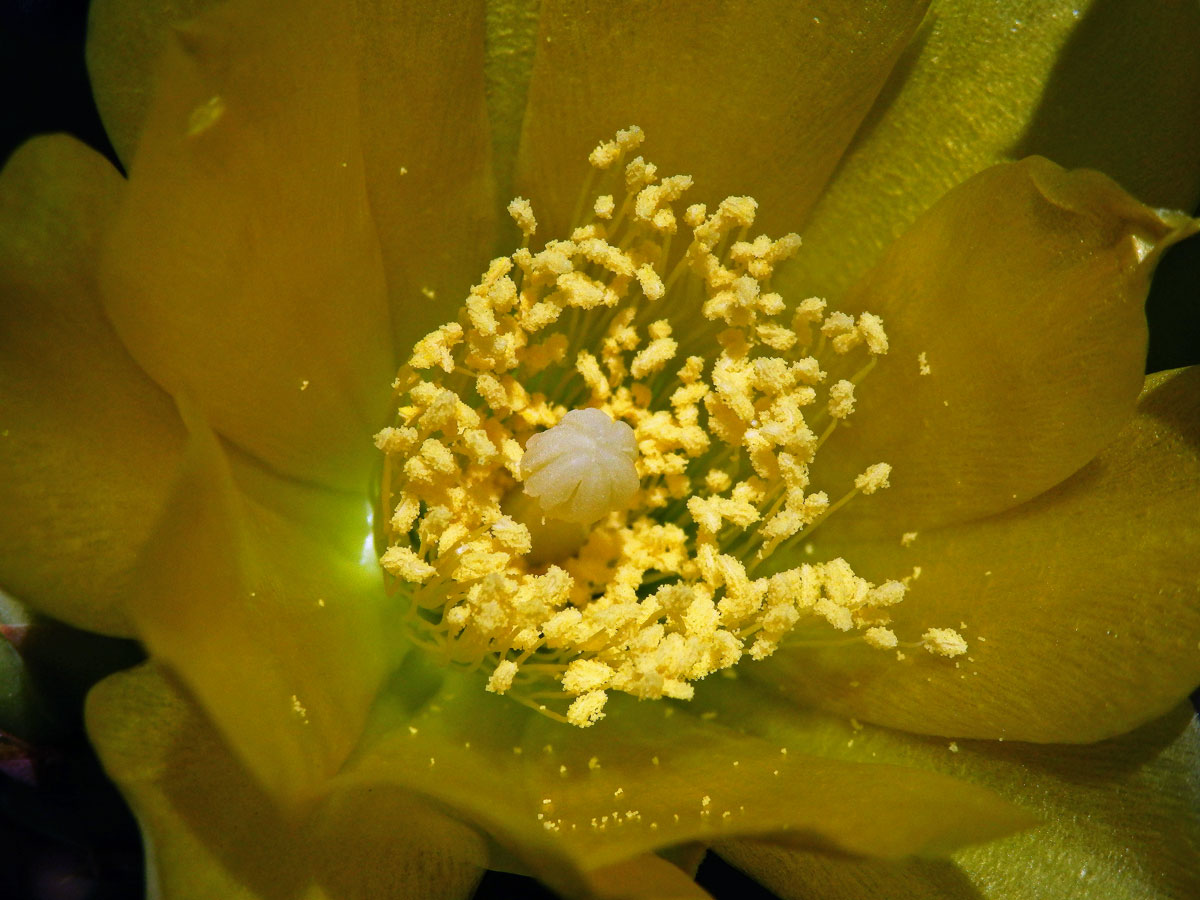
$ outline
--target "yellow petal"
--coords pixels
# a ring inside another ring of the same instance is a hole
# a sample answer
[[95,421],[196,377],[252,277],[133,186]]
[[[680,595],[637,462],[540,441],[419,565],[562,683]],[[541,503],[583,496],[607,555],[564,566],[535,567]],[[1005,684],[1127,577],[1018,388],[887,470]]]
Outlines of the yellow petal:
[[469,897],[483,860],[482,839],[470,829],[399,791],[330,795],[306,820],[291,820],[281,815],[270,798],[232,756],[202,712],[152,665],[106,678],[89,696],[87,708],[88,731],[108,772],[121,788],[137,816],[145,834],[150,895],[180,900],[295,900],[370,900],[380,897],[434,900]]
[[763,842],[746,840],[723,843],[713,850],[781,900],[805,900],[817,896],[824,900],[874,900],[881,897],[890,900],[986,900],[951,861],[917,859],[893,861],[849,857],[788,848]]
[[[357,33],[364,169],[371,210],[380,237],[397,347],[403,357],[420,337],[452,317],[492,254],[496,227],[496,203],[484,78],[484,4],[435,4],[390,0],[357,0]],[[344,15],[344,3],[332,2],[329,16]]]
[[341,16],[324,17],[308,6],[289,6],[285,14],[267,15],[253,4],[222,7],[171,38],[165,55],[157,99],[145,123],[125,200],[105,251],[100,280],[107,312],[133,355],[167,391],[190,395],[222,435],[290,476],[360,490],[377,455],[368,438],[384,416],[393,363],[383,271],[364,182],[352,37]]
[[182,442],[182,429],[170,400],[128,356],[103,314],[95,285],[96,246],[124,186],[119,174],[98,154],[69,137],[38,138],[18,150],[0,177],[0,509],[0,581],[6,590],[48,614],[82,628],[125,637],[132,632],[118,602],[128,587],[129,569],[168,492]]
[[695,200],[715,202],[728,195],[752,194],[763,204],[759,226],[771,233],[798,228],[922,17],[926,0],[853,7],[831,0],[784,2],[761,0],[721,4],[660,4],[638,7],[550,0],[544,3],[518,167],[518,187],[530,197],[548,235],[564,231],[587,168],[580,164],[597,142],[632,124],[647,132],[647,153],[665,174],[687,173],[696,179]]
[[1200,367],[1152,378],[1135,419],[1093,462],[1060,486],[1009,512],[973,523],[920,534],[907,549],[894,542],[817,546],[820,554],[844,555],[865,578],[898,577],[921,567],[904,602],[895,607],[893,628],[903,639],[917,640],[927,627],[959,628],[969,644],[968,654],[953,662],[914,648],[901,663],[891,654],[856,645],[813,649],[791,648],[747,672],[804,703],[913,732],[1045,742],[1098,740],[1124,732],[1174,707],[1200,680],[1200,618],[1195,571],[1200,552],[1200,507],[1195,498],[1200,478]]
[[556,890],[578,890],[580,874],[669,846],[742,834],[767,835],[786,844],[833,846],[847,851],[893,857],[912,853],[939,854],[1027,826],[1033,819],[984,791],[926,772],[894,766],[870,766],[807,755],[802,747],[785,753],[778,744],[747,736],[664,703],[641,703],[625,697],[610,699],[606,719],[586,731],[563,725],[482,690],[482,679],[474,675],[434,674],[411,658],[388,692],[392,708],[380,707],[363,749],[338,780],[348,785],[394,784],[432,798],[491,835]]
[[[855,758],[879,758],[931,766],[990,787],[1037,812],[1043,823],[1032,830],[958,852],[948,861],[900,861],[858,860],[743,841],[725,842],[716,850],[783,898],[821,897],[830,900],[865,900],[878,897],[900,900],[1017,900],[1033,897],[1071,897],[1080,900],[1141,900],[1148,897],[1190,897],[1200,886],[1194,862],[1196,841],[1200,838],[1200,798],[1195,775],[1200,759],[1200,731],[1193,711],[1187,705],[1125,737],[1095,745],[1063,747],[962,741],[953,745],[867,727],[857,731],[843,721],[840,735],[828,735]],[[779,715],[773,734],[787,734],[789,716]]]
[[89,4],[86,54],[88,71],[94,98],[106,131],[123,165],[128,167],[134,156],[138,138],[154,96],[153,78],[157,61],[165,46],[171,27],[187,21],[219,0],[175,0],[169,3],[148,3],[143,0],[94,0]]
[[909,56],[904,57],[813,214],[798,259],[784,276],[795,289],[836,299],[875,262],[891,241],[949,188],[992,164],[1039,153],[1063,165],[1098,168],[1150,205],[1193,210],[1200,181],[1195,149],[1200,137],[1200,14],[1192,3],[1156,6],[1153,16],[1137,5],[1095,0],[999,0],[983,4],[950,0],[934,4]]
[[890,489],[850,504],[830,522],[838,532],[899,539],[901,534],[976,517],[1017,505],[1051,487],[1083,465],[1116,435],[1131,414],[1142,384],[1146,347],[1144,300],[1153,266],[1164,249],[1199,224],[1183,216],[1149,211],[1097,172],[1066,172],[1040,157],[989,169],[950,192],[903,236],[846,301],[849,310],[869,309],[883,317],[892,347],[860,387],[851,426],[833,433],[814,472],[831,497],[840,496],[864,468],[883,459],[893,467]]
[[[343,499],[349,510],[330,514],[340,501],[330,494],[317,507],[333,521],[346,521],[358,510],[359,526],[353,538],[330,539],[300,524],[275,502],[287,489],[279,486],[264,506],[242,492],[219,445],[201,422],[192,421],[187,459],[167,510],[140,559],[128,612],[153,657],[176,673],[203,706],[240,760],[281,803],[296,806],[312,796],[341,764],[357,740],[384,668],[379,576],[372,553],[362,562],[339,551],[369,539],[364,502],[355,496]],[[240,482],[256,488],[267,473]]]
[[[354,28],[363,176],[382,251],[397,345],[403,352],[422,335],[447,319],[489,257],[494,239],[496,203],[488,138],[490,117],[485,105],[483,4],[457,7],[375,0],[357,0],[352,14],[340,0],[303,0],[319,19]],[[97,0],[90,9],[88,55],[89,71],[104,123],[121,159],[128,166],[153,100],[156,62],[169,42],[170,31],[213,5],[212,0],[146,4],[140,0]],[[507,113],[514,146],[524,97]],[[509,15],[490,4],[486,13],[502,30]],[[306,142],[343,125],[333,119],[302,141]],[[509,147],[506,156],[509,168],[516,149]]]
[[649,854],[600,868],[589,873],[588,882],[595,900],[707,900],[711,900],[711,895],[697,884],[689,875],[673,864],[655,855]]

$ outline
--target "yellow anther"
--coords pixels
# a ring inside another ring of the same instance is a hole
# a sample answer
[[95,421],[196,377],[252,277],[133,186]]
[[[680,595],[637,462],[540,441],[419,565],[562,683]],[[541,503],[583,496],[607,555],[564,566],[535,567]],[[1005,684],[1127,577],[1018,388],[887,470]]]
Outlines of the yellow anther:
[[527,527],[507,516],[503,516],[491,526],[491,533],[505,550],[522,555],[531,551],[531,537]]
[[666,289],[660,277],[651,265],[643,264],[637,269],[635,274],[644,293],[649,300],[654,301],[660,300],[665,295]]
[[606,664],[597,660],[589,659],[579,659],[572,662],[567,668],[562,680],[563,689],[569,693],[576,694],[597,690],[606,687],[610,682],[614,673],[612,668]]
[[671,176],[656,184],[648,185],[638,192],[635,200],[634,211],[635,218],[650,225],[658,232],[673,233],[676,226],[676,220],[668,205],[680,198],[692,185],[691,176]]
[[583,350],[579,354],[576,360],[576,369],[591,392],[593,397],[598,400],[607,400],[611,394],[611,389],[608,381],[603,372],[597,359],[590,352]]
[[608,699],[606,691],[600,690],[580,695],[571,704],[568,709],[567,718],[569,723],[578,727],[588,727],[605,716],[603,709]]
[[589,163],[599,169],[608,169],[626,153],[640,145],[644,139],[644,134],[640,128],[633,126],[618,132],[614,140],[602,142],[593,150],[589,157]]
[[589,154],[589,163],[594,167],[602,170],[610,168],[617,160],[620,155],[620,149],[615,142],[602,142]]
[[419,438],[418,432],[412,428],[404,428],[388,427],[383,429],[375,435],[374,442],[377,448],[386,454],[393,455],[406,454],[417,444]]
[[876,626],[867,629],[864,633],[864,640],[871,646],[878,649],[892,649],[896,647],[898,643],[897,637],[890,629]]
[[419,584],[423,583],[436,574],[436,569],[432,566],[425,562],[410,549],[398,546],[392,546],[384,553],[380,561],[383,568],[390,574],[405,581]]
[[922,635],[922,644],[929,652],[946,657],[955,657],[967,653],[968,646],[966,642],[958,632],[952,629],[938,628],[930,628]]
[[855,487],[863,493],[869,495],[881,489],[888,487],[891,468],[887,463],[879,463],[871,466],[855,479]]
[[501,694],[507,692],[511,687],[518,670],[517,664],[510,660],[503,660],[497,666],[492,673],[486,685],[486,691]]
[[846,419],[853,411],[855,402],[854,391],[855,387],[853,383],[847,380],[841,380],[830,387],[828,409],[830,416],[836,419]]
[[627,277],[634,275],[634,265],[629,256],[619,249],[600,238],[591,237],[581,240],[578,244],[578,251],[582,258],[596,265],[604,267],[616,275]]
[[612,195],[602,195],[596,199],[593,206],[593,210],[596,216],[601,219],[611,219],[615,210],[615,202]]
[[527,240],[536,232],[537,222],[530,202],[524,198],[517,197],[510,202],[507,208],[510,215]]
[[627,164],[625,172],[625,186],[627,191],[631,190],[635,191],[654,182],[657,177],[657,167],[653,164],[647,162],[639,155]]
[[463,340],[463,327],[457,323],[448,323],[425,337],[415,345],[409,363],[415,369],[425,369],[437,367],[448,373],[453,370],[454,363],[452,353],[453,348]]
[[786,352],[796,345],[797,338],[795,332],[784,326],[770,323],[755,326],[756,337],[765,345],[778,352]]
[[864,313],[859,316],[858,323],[858,329],[866,343],[869,351],[873,355],[882,355],[887,353],[889,345],[887,336],[881,318],[871,313]]
[[410,531],[420,511],[420,503],[416,498],[410,495],[405,495],[401,501],[396,505],[392,516],[389,521],[389,526],[395,534],[404,534]]
[[670,325],[664,319],[652,325],[650,330],[653,340],[633,358],[630,368],[630,372],[634,378],[641,379],[662,370],[675,355],[678,347],[677,342],[670,337],[671,331]]

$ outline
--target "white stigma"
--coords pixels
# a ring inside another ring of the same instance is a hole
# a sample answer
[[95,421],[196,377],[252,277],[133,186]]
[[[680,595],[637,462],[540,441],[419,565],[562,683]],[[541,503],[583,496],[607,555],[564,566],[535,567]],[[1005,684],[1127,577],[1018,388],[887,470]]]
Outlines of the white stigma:
[[637,457],[637,446],[632,428],[624,422],[614,422],[607,413],[595,408],[570,410],[556,426],[529,438],[521,464],[525,493],[536,499],[547,517],[587,525],[629,504],[638,488],[639,482],[634,463]]

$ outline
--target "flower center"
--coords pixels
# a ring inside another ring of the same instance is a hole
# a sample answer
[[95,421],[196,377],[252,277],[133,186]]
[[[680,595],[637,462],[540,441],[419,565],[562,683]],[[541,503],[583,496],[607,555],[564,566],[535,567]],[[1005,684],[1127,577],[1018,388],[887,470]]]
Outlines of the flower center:
[[[905,596],[906,580],[868,583],[842,559],[799,563],[796,555],[822,521],[854,497],[888,487],[889,465],[870,465],[837,500],[809,489],[811,471],[823,442],[854,412],[856,390],[889,345],[881,319],[866,312],[855,319],[812,297],[790,307],[771,288],[772,274],[800,247],[798,236],[747,238],[758,204],[750,197],[728,197],[711,213],[700,203],[677,209],[692,180],[686,176],[661,177],[641,156],[624,162],[644,137],[632,127],[596,147],[571,237],[529,249],[537,224],[531,204],[518,197],[508,208],[526,240],[513,255],[493,260],[457,318],[421,339],[396,379],[397,422],[375,437],[385,456],[381,503],[388,512],[382,563],[391,587],[409,599],[406,621],[415,642],[449,663],[488,668],[487,688],[582,728],[601,718],[610,690],[645,698],[690,699],[695,681],[749,657],[769,657],[803,622],[819,622],[883,650],[899,646],[886,611]],[[948,629],[929,629],[921,642],[929,651],[950,657],[966,651],[960,635]],[[680,221],[692,232],[686,248],[673,247]]]
[[537,499],[543,513],[550,518],[587,525],[629,505],[640,484],[635,464],[638,450],[634,430],[626,422],[615,422],[604,411],[594,408],[567,411],[558,425],[528,438],[521,465],[525,494]]

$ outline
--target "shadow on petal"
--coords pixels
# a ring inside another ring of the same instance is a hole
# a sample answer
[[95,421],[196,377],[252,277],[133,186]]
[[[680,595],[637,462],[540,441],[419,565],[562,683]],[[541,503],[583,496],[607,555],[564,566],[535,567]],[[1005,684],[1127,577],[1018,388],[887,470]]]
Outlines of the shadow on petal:
[[1093,462],[1058,487],[1002,515],[921,534],[906,548],[898,541],[838,542],[828,535],[817,545],[822,554],[845,555],[866,578],[898,577],[921,567],[904,602],[892,608],[895,632],[914,641],[929,627],[960,627],[969,644],[968,654],[952,662],[913,648],[904,659],[861,645],[785,649],[766,662],[748,666],[745,674],[804,704],[919,733],[1046,742],[1091,742],[1122,733],[1170,710],[1200,682],[1200,615],[1194,573],[1200,550],[1200,526],[1195,487],[1200,477],[1200,367],[1150,377],[1135,420]]

